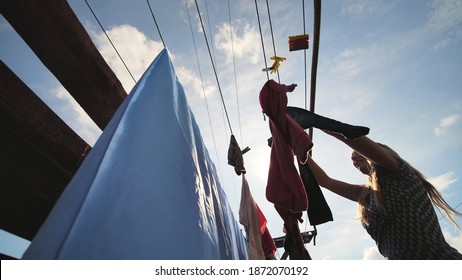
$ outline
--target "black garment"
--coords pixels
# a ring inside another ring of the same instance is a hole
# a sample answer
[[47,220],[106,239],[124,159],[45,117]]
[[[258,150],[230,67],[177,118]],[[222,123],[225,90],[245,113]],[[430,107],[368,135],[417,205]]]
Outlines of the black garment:
[[[293,107],[287,106],[287,114],[299,124],[304,130],[311,127],[340,133],[348,138],[355,138],[369,134],[369,128],[361,126],[354,126],[337,121],[311,112],[297,107]],[[329,221],[333,221],[333,217],[331,211],[315,178],[311,170],[307,165],[303,165],[299,163],[299,167],[300,175],[305,186],[306,191],[309,198],[308,215],[311,225],[318,225]]]
[[352,139],[369,134],[369,128],[361,126],[354,126],[340,122],[336,120],[325,117],[311,112],[297,107],[293,107],[287,106],[287,114],[293,119],[304,129],[312,127],[333,132],[337,132],[342,134],[347,138]]
[[299,162],[299,169],[300,175],[304,184],[307,195],[309,199],[308,207],[307,212],[310,223],[310,225],[317,225],[325,223],[333,220],[333,216],[331,211],[325,199],[317,181],[308,165],[304,165]]
[[[304,129],[313,127],[334,132],[340,133],[346,137],[352,139],[369,134],[370,129],[362,126],[355,126],[322,116],[300,108],[296,107],[287,106],[287,114],[294,120]],[[309,199],[308,208],[307,212],[311,225],[318,225],[333,220],[332,213],[312,172],[308,166],[299,163],[299,171]],[[272,138],[268,138],[268,144],[271,148],[272,142]]]

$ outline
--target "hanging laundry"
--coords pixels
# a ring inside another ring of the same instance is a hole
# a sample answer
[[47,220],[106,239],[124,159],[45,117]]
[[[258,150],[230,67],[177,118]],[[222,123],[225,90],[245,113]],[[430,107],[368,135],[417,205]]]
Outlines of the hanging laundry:
[[[340,133],[347,138],[353,139],[365,135],[369,134],[369,128],[361,126],[355,126],[340,122],[336,120],[325,117],[297,107],[293,107],[287,106],[287,114],[299,124],[304,130],[312,127]],[[303,165],[299,163],[299,167],[300,175],[305,186],[307,194],[311,198],[308,210],[308,216],[311,225],[318,225],[333,220],[332,214],[329,207],[326,202],[318,183],[315,178],[311,170],[307,165]]]
[[253,198],[247,181],[244,174],[242,176],[242,181],[241,198],[239,212],[239,222],[244,226],[247,238],[247,244],[249,259],[252,260],[256,260],[273,259],[276,251],[276,247],[266,225],[267,221],[265,217],[256,203]]
[[305,211],[308,205],[308,201],[305,189],[302,181],[294,164],[294,153],[301,162],[306,162],[307,153],[313,145],[309,137],[301,127],[291,118],[286,113],[287,98],[286,93],[293,91],[296,86],[295,83],[289,86],[277,83],[273,80],[268,80],[260,91],[259,100],[264,113],[268,116],[270,130],[273,137],[266,194],[267,199],[274,204],[291,211],[295,213]]
[[303,129],[307,129],[312,127],[342,134],[345,138],[353,139],[358,137],[367,135],[370,130],[368,127],[360,126],[356,126],[348,124],[316,114],[310,111],[301,108],[288,106],[287,109],[287,114],[299,124]]
[[280,84],[272,80],[268,80],[260,91],[259,99],[261,107],[269,119],[269,125],[272,136],[272,140],[270,162],[266,192],[266,196],[269,201],[275,204],[276,210],[284,221],[284,227],[286,230],[286,235],[292,240],[290,245],[291,259],[309,259],[311,258],[305,248],[300,233],[298,222],[302,221],[302,211],[307,210],[308,204],[308,199],[304,185],[294,164],[294,154],[300,162],[306,162],[308,151],[314,146],[310,138],[300,126],[286,113],[287,99],[286,92],[292,92],[296,86],[295,84],[289,85]]
[[304,49],[308,49],[309,47],[309,35],[308,34],[304,34],[300,35],[288,36],[289,47],[289,51],[294,51]]
[[244,237],[218,180],[215,167],[209,156],[193,114],[188,104],[183,87],[178,80],[167,51],[165,48],[152,63],[119,108],[57,202],[24,255],[24,259],[164,259],[239,259],[248,257]]
[[267,227],[265,227],[262,237],[262,248],[265,255],[265,257],[267,260],[271,260],[275,259],[275,255],[277,250],[277,248],[273,239]]
[[333,220],[333,216],[330,208],[314,175],[308,165],[304,165],[299,162],[298,164],[300,175],[304,184],[307,195],[310,198],[308,207],[307,212],[310,225],[317,225],[325,223]]
[[286,253],[288,253],[291,260],[311,260],[311,257],[305,247],[304,242],[301,235],[298,222],[301,221],[301,217],[302,213],[295,214],[287,210],[277,206],[275,206],[278,213],[284,221],[284,231],[286,234],[284,241],[284,249]]
[[243,154],[234,136],[235,135],[231,135],[229,148],[228,149],[228,164],[234,167],[235,171],[237,175],[245,174],[246,172],[244,165],[243,156]]

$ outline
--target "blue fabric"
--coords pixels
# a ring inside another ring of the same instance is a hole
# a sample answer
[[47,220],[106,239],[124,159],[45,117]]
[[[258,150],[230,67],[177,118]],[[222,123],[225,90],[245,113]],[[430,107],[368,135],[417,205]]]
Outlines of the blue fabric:
[[24,259],[244,259],[247,255],[244,239],[218,180],[217,173],[205,147],[197,124],[187,102],[183,88],[178,80],[166,49],[164,49],[153,62],[124,101],[67,187],[24,255]]

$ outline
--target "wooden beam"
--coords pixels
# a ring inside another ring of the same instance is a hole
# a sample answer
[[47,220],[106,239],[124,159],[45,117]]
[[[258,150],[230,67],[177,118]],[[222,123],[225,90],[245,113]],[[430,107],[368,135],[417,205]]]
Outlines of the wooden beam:
[[69,5],[65,0],[1,0],[0,5],[0,10],[2,14],[29,46],[43,63],[56,77],[99,127],[103,130],[127,94],[116,76],[107,64],[93,43],[91,39]]
[[0,228],[13,234],[29,240],[33,238],[57,200],[91,148],[87,143],[83,140],[69,127],[10,70],[4,63],[0,60],[0,128],[1,132],[0,145]]

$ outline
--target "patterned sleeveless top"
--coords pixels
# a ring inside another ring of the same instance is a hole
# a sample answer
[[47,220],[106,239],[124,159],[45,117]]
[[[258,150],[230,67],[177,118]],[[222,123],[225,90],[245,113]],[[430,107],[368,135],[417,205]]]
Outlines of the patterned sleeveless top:
[[375,241],[381,254],[389,259],[462,259],[462,255],[448,244],[445,240],[432,203],[426,192],[424,183],[401,158],[396,156],[400,171],[400,175],[395,175],[382,167],[376,165],[376,170],[382,195],[383,213],[378,211],[374,195],[370,194],[364,203],[365,209],[364,216],[367,224],[363,223],[363,226]]

